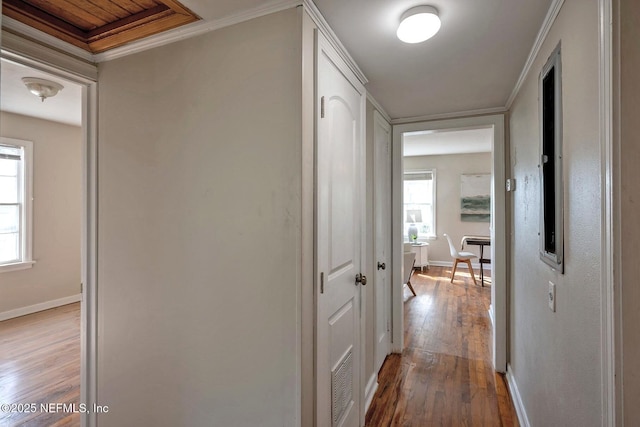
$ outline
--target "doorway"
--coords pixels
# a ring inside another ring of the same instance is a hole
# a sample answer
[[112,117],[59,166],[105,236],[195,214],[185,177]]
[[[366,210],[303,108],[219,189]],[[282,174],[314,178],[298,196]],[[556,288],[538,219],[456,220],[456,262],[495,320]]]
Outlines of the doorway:
[[[506,208],[504,184],[505,180],[505,158],[504,115],[499,115],[452,119],[396,125],[393,131],[393,167],[392,171],[393,217],[392,243],[393,247],[393,280],[392,309],[393,325],[392,336],[394,352],[401,352],[404,347],[403,337],[404,325],[403,312],[402,259],[405,230],[403,202],[403,188],[405,167],[404,162],[404,143],[409,135],[424,132],[442,132],[447,130],[490,129],[492,134],[491,159],[491,225],[490,229],[492,270],[491,303],[489,314],[492,320],[493,340],[492,346],[494,369],[499,372],[506,372],[507,329],[506,242]],[[423,237],[427,243],[429,238],[445,241],[444,236],[438,234],[436,219],[425,227],[431,227],[431,234]],[[437,171],[430,171],[429,176],[433,178]]]
[[[74,100],[76,111],[71,127],[77,127],[77,164],[74,171],[77,202],[75,208],[77,241],[74,249],[77,271],[72,279],[73,295],[56,297],[49,295],[43,303],[23,305],[15,310],[8,310],[7,318],[35,313],[39,316],[42,310],[51,309],[59,314],[71,314],[79,335],[75,337],[79,350],[76,368],[67,367],[69,374],[79,377],[76,405],[49,408],[48,404],[64,403],[63,396],[47,397],[45,402],[39,402],[32,412],[43,414],[76,412],[77,416],[71,424],[95,425],[95,415],[90,413],[96,402],[96,347],[97,327],[96,316],[97,213],[97,70],[95,66],[11,34],[3,34],[1,56],[3,62],[17,68],[27,70],[32,77],[43,77],[62,84],[68,92],[76,94]],[[35,265],[30,270],[43,269],[45,261],[39,262],[37,250],[34,255]],[[32,227],[36,244],[42,243],[43,237],[38,237],[36,227]],[[56,117],[42,117],[36,120],[52,123]],[[27,91],[20,80],[15,86],[24,90],[28,96],[34,96]],[[33,195],[35,199],[45,199],[42,191]],[[40,213],[47,208],[34,204],[34,211],[38,209]],[[48,134],[45,130],[39,140],[46,142]],[[13,386],[20,388],[20,378],[16,377]],[[72,311],[66,304],[77,300]],[[23,117],[23,121],[14,130],[25,126],[24,121],[29,117]],[[53,231],[57,230],[57,222],[48,227]],[[17,116],[28,116],[24,112],[14,111]],[[56,167],[64,168],[64,157]],[[42,175],[37,169],[38,165],[34,165],[34,173]],[[40,105],[49,103],[35,99]],[[3,98],[8,95],[3,88],[2,93]],[[59,242],[54,232],[53,241]],[[34,150],[44,152],[35,145]],[[3,102],[3,110],[9,104]],[[62,199],[61,194],[55,193]]]

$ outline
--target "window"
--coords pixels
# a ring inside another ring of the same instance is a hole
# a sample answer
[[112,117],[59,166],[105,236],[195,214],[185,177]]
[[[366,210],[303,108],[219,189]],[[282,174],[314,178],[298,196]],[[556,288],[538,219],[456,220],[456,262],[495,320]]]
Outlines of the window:
[[31,175],[32,142],[5,138],[0,138],[0,271],[6,271],[31,267],[32,262],[31,255]]
[[404,237],[405,241],[410,241],[414,235],[414,240],[420,238],[435,238],[435,170],[427,170],[425,171],[408,171],[404,173],[404,212],[403,216],[404,220]]
[[540,161],[541,205],[540,254],[542,260],[562,273],[564,269],[563,256],[564,243],[563,238],[563,190],[562,167],[562,148],[561,57],[560,46],[558,46],[545,65],[540,76],[541,157]]

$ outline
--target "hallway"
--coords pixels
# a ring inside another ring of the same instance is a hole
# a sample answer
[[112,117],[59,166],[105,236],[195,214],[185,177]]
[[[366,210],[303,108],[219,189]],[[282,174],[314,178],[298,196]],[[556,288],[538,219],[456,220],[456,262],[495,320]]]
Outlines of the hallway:
[[367,412],[366,425],[371,427],[386,426],[460,426],[464,425],[493,426],[518,426],[517,417],[503,377],[493,372],[491,364],[491,323],[487,312],[490,304],[491,284],[482,287],[474,285],[466,270],[459,271],[453,284],[450,283],[450,268],[432,267],[423,273],[415,272],[411,281],[417,294],[415,298],[405,286],[405,349],[402,355],[394,354],[388,356],[379,374],[379,387]]

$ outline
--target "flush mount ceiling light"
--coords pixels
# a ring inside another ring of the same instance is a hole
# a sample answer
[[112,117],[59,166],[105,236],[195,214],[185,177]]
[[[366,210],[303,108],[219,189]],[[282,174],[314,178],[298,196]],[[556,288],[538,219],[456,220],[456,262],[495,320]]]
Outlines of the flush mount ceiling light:
[[45,79],[29,77],[22,78],[22,80],[25,85],[31,93],[41,98],[42,102],[49,97],[55,96],[59,91],[63,89],[62,85],[56,82],[50,81]]
[[406,43],[420,43],[434,36],[440,30],[441,22],[438,16],[438,12],[433,6],[418,6],[408,10],[402,15],[400,24],[397,31],[397,35],[400,40]]

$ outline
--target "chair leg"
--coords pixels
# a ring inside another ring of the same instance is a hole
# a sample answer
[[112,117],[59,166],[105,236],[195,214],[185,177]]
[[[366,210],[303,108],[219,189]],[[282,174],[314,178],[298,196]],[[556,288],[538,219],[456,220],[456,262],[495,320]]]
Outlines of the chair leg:
[[453,268],[451,278],[451,283],[453,283],[454,278],[456,270],[458,263],[458,259],[455,259]]
[[471,262],[472,261],[468,260],[466,262],[468,265],[471,276],[475,285],[477,285],[477,284],[476,280],[475,275],[472,268]]
[[409,280],[408,282],[407,280],[407,284],[414,296],[418,296],[417,295]]

